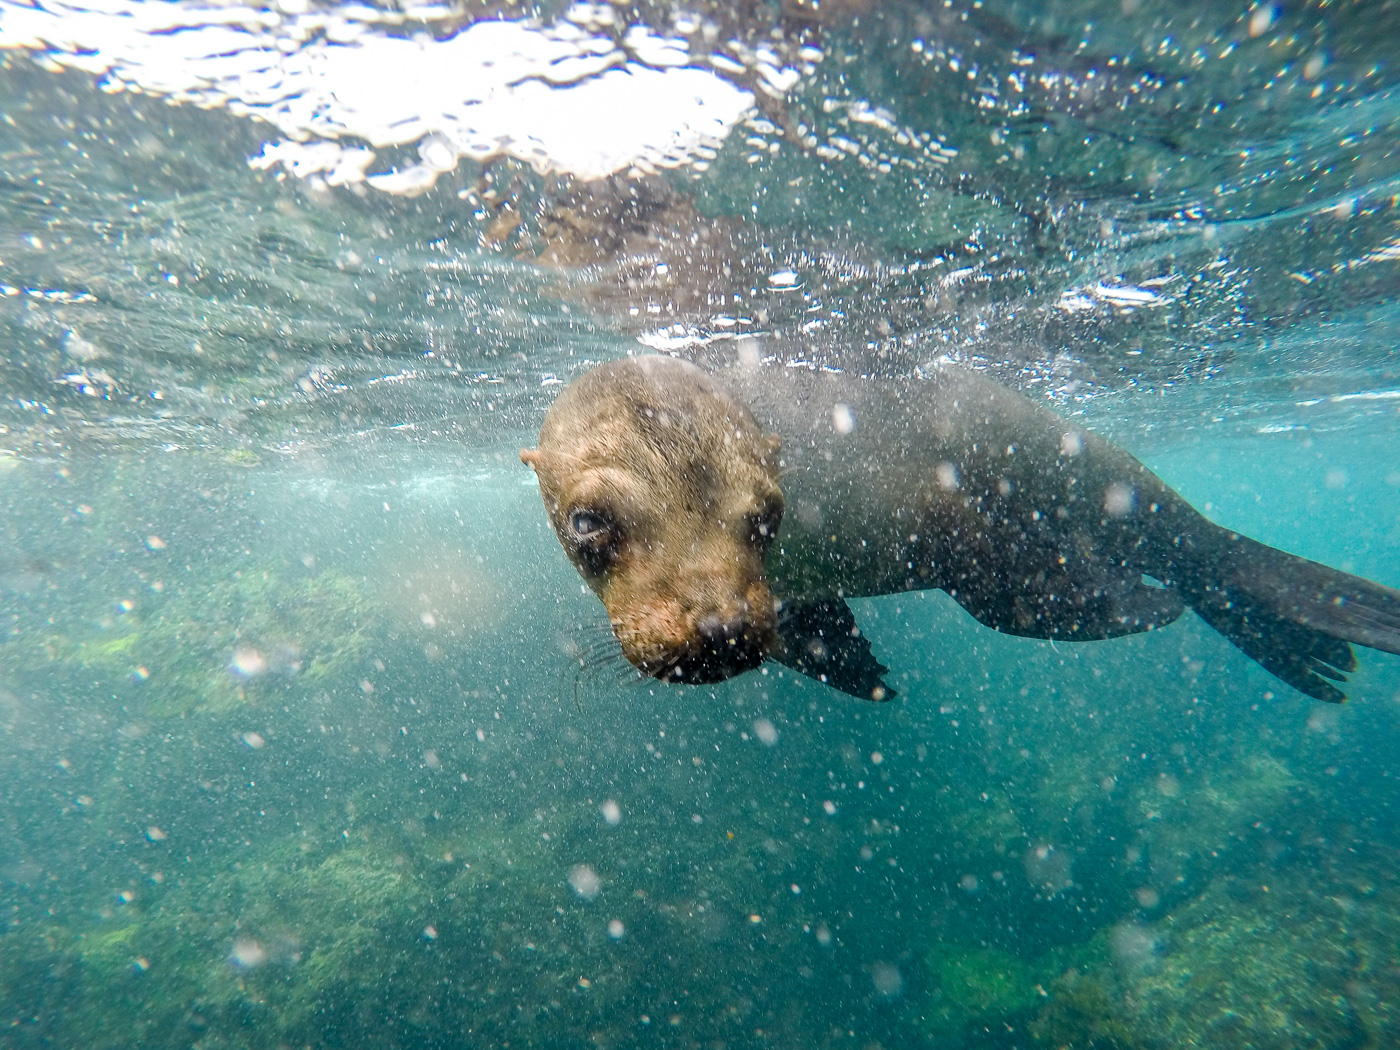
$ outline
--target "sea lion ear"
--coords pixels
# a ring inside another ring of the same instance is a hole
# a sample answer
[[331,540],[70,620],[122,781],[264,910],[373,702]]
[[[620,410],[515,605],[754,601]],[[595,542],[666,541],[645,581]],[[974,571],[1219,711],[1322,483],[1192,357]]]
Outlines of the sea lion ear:
[[771,433],[763,436],[763,441],[765,452],[770,455],[775,455],[781,450],[781,440],[778,434]]
[[536,449],[522,448],[519,453],[519,457],[522,463],[534,469],[538,469],[538,465],[541,458],[540,452]]

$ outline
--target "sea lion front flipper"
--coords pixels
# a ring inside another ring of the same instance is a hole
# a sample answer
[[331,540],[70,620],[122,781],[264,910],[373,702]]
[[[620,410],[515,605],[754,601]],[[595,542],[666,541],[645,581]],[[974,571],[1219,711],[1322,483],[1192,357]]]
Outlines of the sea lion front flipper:
[[784,601],[779,611],[777,628],[779,644],[770,658],[807,676],[860,699],[886,701],[898,694],[884,683],[882,677],[888,670],[873,654],[869,641],[863,636],[849,607],[843,599],[809,601]]

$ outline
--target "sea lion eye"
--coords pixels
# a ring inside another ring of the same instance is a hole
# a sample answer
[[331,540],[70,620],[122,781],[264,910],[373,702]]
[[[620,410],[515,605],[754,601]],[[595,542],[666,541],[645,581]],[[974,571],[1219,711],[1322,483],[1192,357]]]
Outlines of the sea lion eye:
[[600,514],[587,510],[577,510],[571,515],[570,524],[576,539],[582,542],[593,542],[609,529],[609,523]]
[[570,513],[569,526],[572,533],[572,545],[578,564],[588,575],[600,575],[606,571],[615,558],[618,540],[617,530],[610,518],[595,510],[579,509]]
[[762,549],[766,548],[776,536],[782,517],[782,505],[774,503],[768,505],[756,515],[751,516],[749,523],[749,541],[752,546]]

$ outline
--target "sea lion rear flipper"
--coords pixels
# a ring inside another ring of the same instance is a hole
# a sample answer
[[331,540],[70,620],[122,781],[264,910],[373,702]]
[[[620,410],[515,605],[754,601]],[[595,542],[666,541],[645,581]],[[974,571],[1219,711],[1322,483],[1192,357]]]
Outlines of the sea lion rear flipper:
[[805,675],[857,698],[884,702],[897,695],[894,689],[884,684],[882,676],[889,670],[874,657],[869,641],[862,634],[849,607],[843,599],[783,602],[778,617],[779,644],[770,658]]
[[1271,673],[1307,695],[1329,702],[1343,702],[1346,694],[1332,682],[1344,683],[1357,664],[1351,643],[1400,654],[1400,591],[1278,550],[1219,527],[1184,549],[1198,548],[1201,553],[1178,570],[1187,600],[1204,620]]

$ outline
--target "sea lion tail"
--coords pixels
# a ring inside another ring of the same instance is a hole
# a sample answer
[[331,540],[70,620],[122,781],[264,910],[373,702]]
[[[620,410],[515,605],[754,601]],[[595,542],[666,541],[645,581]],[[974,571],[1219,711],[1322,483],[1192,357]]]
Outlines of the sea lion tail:
[[1196,571],[1184,573],[1178,583],[1187,601],[1204,620],[1267,670],[1303,693],[1328,702],[1343,702],[1346,694],[1333,683],[1344,683],[1357,664],[1351,643],[1400,655],[1400,591],[1284,552],[1221,528],[1213,551],[1196,560]]

